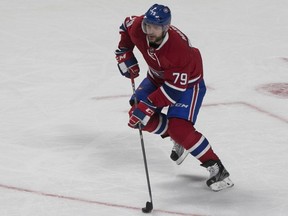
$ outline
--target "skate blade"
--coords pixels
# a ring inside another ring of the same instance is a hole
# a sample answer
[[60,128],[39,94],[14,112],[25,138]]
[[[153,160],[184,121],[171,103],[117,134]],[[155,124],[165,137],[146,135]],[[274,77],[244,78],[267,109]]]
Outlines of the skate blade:
[[234,184],[230,179],[228,176],[227,178],[226,178],[221,181],[216,182],[210,185],[210,187],[212,190],[218,192],[216,191],[220,191],[224,189],[229,188],[234,186]]
[[177,165],[180,165],[185,159],[189,153],[186,149],[181,156],[175,161]]

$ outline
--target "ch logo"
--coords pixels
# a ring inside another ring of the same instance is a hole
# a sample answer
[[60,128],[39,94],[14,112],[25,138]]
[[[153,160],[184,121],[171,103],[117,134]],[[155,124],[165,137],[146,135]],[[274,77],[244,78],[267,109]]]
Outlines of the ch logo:
[[152,55],[154,55],[155,51],[155,49],[151,47],[149,47],[148,52]]
[[151,47],[147,49],[147,52],[150,57],[154,60],[156,60],[155,56],[153,55],[155,55],[155,51],[153,47],[152,49]]

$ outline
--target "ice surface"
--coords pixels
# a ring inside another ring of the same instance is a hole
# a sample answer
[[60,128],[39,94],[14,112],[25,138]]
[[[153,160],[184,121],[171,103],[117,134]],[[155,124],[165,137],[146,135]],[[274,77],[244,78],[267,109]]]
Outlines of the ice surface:
[[[131,93],[130,81],[119,75],[113,53],[119,40],[118,28],[126,16],[143,14],[154,1],[54,0],[45,1],[41,0],[15,1],[1,0],[0,6],[0,216],[48,216],[143,215],[141,209],[149,199],[138,132],[127,127],[128,98]],[[235,184],[234,188],[216,193],[209,190],[204,183],[208,175],[195,158],[188,157],[181,166],[175,165],[169,158],[172,143],[155,135],[144,133],[154,205],[153,215],[227,216],[246,215],[284,216],[288,214],[288,189],[287,185],[288,169],[288,103],[287,99],[263,94],[255,90],[260,85],[269,83],[288,82],[288,17],[288,0],[216,1],[201,0],[174,1],[158,1],[169,6],[173,14],[172,22],[188,35],[193,45],[200,49],[203,57],[206,83],[209,88],[196,127],[207,137],[229,171]],[[142,73],[137,83],[145,76],[146,64],[136,50]]]

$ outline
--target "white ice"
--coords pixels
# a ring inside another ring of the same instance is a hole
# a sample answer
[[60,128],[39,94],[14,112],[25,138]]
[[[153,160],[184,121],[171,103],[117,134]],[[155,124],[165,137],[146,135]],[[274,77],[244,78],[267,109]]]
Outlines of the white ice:
[[[150,0],[143,1],[65,0],[1,0],[0,5],[0,193],[0,216],[90,216],[103,215],[112,216],[143,215],[141,209],[149,199],[138,131],[130,129],[127,125],[128,100],[132,90],[129,80],[122,77],[118,71],[113,53],[119,41],[118,28],[126,16],[143,14],[154,2]],[[206,83],[209,88],[196,126],[208,139],[230,173],[236,187],[216,193],[209,190],[204,183],[209,174],[196,159],[188,157],[181,166],[175,165],[169,158],[172,142],[155,135],[144,133],[144,137],[152,190],[154,210],[150,215],[231,216],[241,215],[283,216],[288,214],[288,188],[287,184],[288,170],[288,100],[284,98],[268,95],[255,90],[260,85],[270,83],[288,83],[288,0],[253,0],[249,1],[221,0],[188,0],[176,1],[158,1],[168,5],[173,13],[172,23],[188,35],[193,45],[200,49],[203,57]],[[146,64],[136,50],[142,72],[141,77],[136,80],[137,84],[145,77]]]

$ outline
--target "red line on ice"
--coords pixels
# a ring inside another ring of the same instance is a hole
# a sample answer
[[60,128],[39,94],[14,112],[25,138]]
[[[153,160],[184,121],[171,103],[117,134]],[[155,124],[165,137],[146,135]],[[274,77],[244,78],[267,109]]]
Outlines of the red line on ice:
[[[103,202],[81,198],[74,197],[55,194],[38,191],[34,190],[17,187],[0,184],[0,187],[6,189],[12,190],[20,192],[24,192],[42,196],[55,198],[67,200],[80,202],[105,206],[112,207],[127,209],[141,211],[141,207],[135,207],[126,205],[116,204],[105,202]],[[269,112],[249,103],[245,102],[237,101],[239,102],[226,102],[220,103],[204,104],[203,107],[221,106],[222,105],[226,106],[233,105],[243,105],[250,108],[255,110],[256,111],[267,115],[288,124],[288,120]],[[185,213],[169,211],[157,209],[154,209],[153,211],[167,214],[171,215],[190,216],[202,216],[204,215],[200,215]],[[116,96],[112,96],[96,97],[92,99],[100,100],[109,99],[114,99],[124,97],[128,97],[128,95],[118,95]]]
[[243,105],[255,110],[259,112],[267,115],[281,121],[285,123],[288,123],[288,120],[284,118],[267,111],[256,106],[252,104],[245,102],[240,101],[236,102],[228,102],[209,104],[204,104],[203,107],[217,106],[224,105]]
[[[111,207],[127,209],[141,211],[142,208],[125,205],[109,203],[107,202],[103,202],[81,198],[74,197],[61,195],[57,194],[48,193],[34,190],[30,189],[28,189],[12,186],[0,184],[0,188],[22,192],[30,193],[36,195],[44,196],[45,197],[49,197],[67,200],[73,201],[99,205]],[[159,212],[172,215],[187,216],[203,216],[205,215],[200,215],[185,213],[169,211],[157,209],[154,209],[153,212]]]
[[[204,104],[203,107],[217,106],[224,105],[243,105],[253,109],[257,111],[267,115],[281,121],[285,123],[288,123],[288,120],[282,117],[276,115],[272,113],[258,107],[252,104],[245,102],[239,101],[235,101],[237,102],[226,102],[220,103]],[[102,96],[94,97],[91,99],[98,100],[106,100],[122,98],[124,97],[127,98],[131,97],[131,95],[113,95],[111,96]]]

